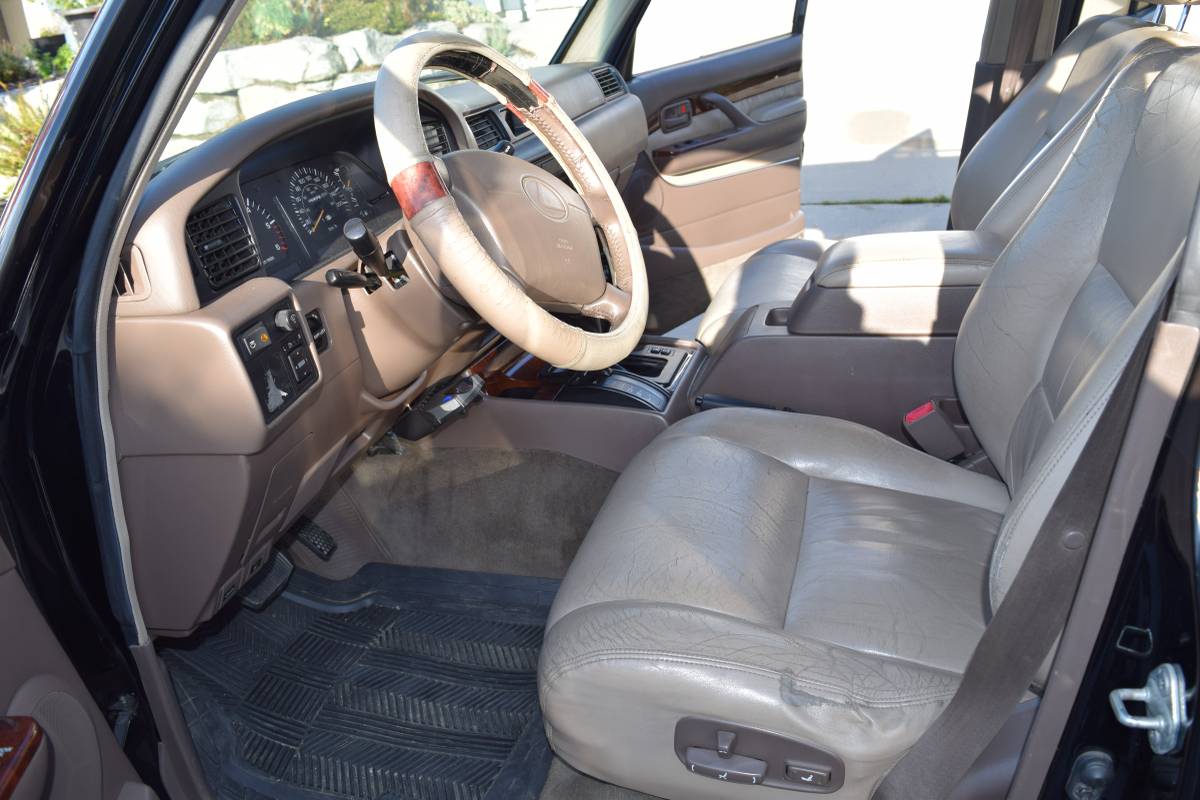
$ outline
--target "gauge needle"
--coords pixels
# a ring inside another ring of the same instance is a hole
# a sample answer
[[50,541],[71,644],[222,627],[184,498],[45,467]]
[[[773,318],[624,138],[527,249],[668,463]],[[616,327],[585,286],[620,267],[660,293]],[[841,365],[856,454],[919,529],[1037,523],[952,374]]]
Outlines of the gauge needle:
[[325,215],[325,211],[326,210],[322,209],[310,230],[310,234],[315,233]]

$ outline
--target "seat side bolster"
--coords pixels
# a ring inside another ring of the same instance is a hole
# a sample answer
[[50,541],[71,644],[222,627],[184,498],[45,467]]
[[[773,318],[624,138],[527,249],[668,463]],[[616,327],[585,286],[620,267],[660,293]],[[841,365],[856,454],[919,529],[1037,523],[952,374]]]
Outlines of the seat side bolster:
[[[729,798],[731,787],[689,774],[673,752],[674,726],[682,717],[695,716],[747,724],[811,744],[836,742],[836,755],[847,764],[846,796],[863,796],[938,715],[957,689],[960,676],[836,646],[715,613],[669,604],[609,602],[582,607],[559,620],[548,631],[541,657],[539,691],[551,744],[570,764],[603,780],[635,786],[665,798]],[[749,787],[756,797],[795,797],[766,787]],[[609,771],[619,763],[622,775]]]
[[865,426],[834,418],[756,409],[718,409],[693,416],[674,425],[657,438],[658,443],[682,436],[707,436],[768,455],[811,477],[863,484],[958,502],[1003,514],[1009,506],[1010,497],[1006,486],[1001,482],[935,458]]

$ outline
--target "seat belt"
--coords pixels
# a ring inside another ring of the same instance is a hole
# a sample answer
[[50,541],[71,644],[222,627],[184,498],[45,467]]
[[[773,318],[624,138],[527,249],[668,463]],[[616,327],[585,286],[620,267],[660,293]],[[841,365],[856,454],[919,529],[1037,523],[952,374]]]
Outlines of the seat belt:
[[1010,104],[1022,87],[1021,79],[1024,66],[1031,60],[1044,11],[1045,4],[1043,0],[1016,0],[1014,14],[1003,71],[992,95],[993,116],[998,116]]
[[967,664],[960,687],[941,715],[876,788],[871,800],[941,800],[950,794],[994,738],[1031,685],[1065,625],[1100,516],[1153,337],[1161,315],[1156,315],[1139,340],[1075,465],[1046,516],[1020,569]]

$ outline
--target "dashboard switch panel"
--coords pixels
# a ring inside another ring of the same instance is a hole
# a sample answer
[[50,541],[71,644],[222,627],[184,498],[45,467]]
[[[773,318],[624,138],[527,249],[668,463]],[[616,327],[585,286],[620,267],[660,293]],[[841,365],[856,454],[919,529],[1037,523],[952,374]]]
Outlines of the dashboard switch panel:
[[290,302],[283,302],[261,313],[258,318],[247,321],[235,336],[235,342],[253,386],[266,422],[270,423],[290,407],[305,391],[316,383],[318,376],[317,367],[296,312]]

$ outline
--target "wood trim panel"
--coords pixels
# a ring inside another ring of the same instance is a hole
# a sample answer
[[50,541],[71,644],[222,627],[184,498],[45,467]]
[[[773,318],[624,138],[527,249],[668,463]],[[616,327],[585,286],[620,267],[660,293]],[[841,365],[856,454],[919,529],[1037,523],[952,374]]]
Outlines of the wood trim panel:
[[44,733],[36,721],[30,717],[2,717],[0,721],[0,800],[7,800],[15,795],[17,788],[42,744]]

